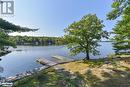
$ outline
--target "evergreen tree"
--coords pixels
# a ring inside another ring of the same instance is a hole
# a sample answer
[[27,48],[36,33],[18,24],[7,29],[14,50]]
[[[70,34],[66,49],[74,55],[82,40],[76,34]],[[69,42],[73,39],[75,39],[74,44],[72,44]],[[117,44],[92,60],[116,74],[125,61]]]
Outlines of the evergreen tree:
[[130,0],[115,0],[112,5],[113,10],[110,12],[109,13],[107,16],[109,20],[114,20],[118,18],[120,19],[116,24],[116,25],[113,29],[114,39],[113,37],[114,43],[114,47],[116,51],[116,53],[120,52],[121,51],[126,51],[130,50]]

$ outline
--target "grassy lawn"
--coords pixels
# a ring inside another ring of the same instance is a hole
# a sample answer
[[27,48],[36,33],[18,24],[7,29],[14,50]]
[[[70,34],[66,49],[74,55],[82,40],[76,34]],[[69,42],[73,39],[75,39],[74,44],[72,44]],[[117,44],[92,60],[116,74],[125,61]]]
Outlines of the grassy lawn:
[[19,80],[14,83],[14,87],[130,87],[130,58],[121,58],[117,59],[111,59],[107,64],[105,60],[98,60],[82,61],[70,62],[70,63],[58,65],[59,66],[64,68],[65,69],[55,70],[52,68],[47,69],[33,75],[33,76],[22,78],[24,79]]
[[78,73],[75,75],[70,74],[68,71],[60,70],[54,70],[53,68],[49,68],[51,69],[48,69],[44,71],[42,71],[39,73],[29,77],[26,77],[20,80],[15,82],[14,87],[80,87],[78,86],[84,87],[81,85],[85,85],[81,82],[84,82],[83,77],[79,74]]

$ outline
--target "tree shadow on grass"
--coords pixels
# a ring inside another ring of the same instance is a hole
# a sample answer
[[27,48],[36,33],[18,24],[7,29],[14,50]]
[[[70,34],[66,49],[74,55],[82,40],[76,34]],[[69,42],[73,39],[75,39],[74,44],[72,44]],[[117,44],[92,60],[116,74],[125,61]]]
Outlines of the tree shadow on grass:
[[108,78],[103,81],[100,80],[102,79],[100,79],[95,75],[94,75],[90,72],[88,72],[84,75],[87,75],[85,76],[88,84],[89,86],[90,87],[130,87],[130,73],[126,73],[125,71],[117,70],[115,70],[115,74],[107,73],[108,72],[103,72],[102,75],[103,77]]
[[55,70],[51,68],[50,69],[44,70],[31,76],[23,78],[23,79],[16,81],[13,87],[130,87],[130,71],[124,71],[115,69],[111,69],[111,70],[116,73],[101,72],[102,76],[103,77],[107,79],[102,80],[98,77],[92,73],[92,70],[88,70],[85,74],[79,74],[78,72],[73,74],[72,74],[68,71],[62,70],[64,69]]
[[43,71],[41,72],[32,76],[23,78],[23,79],[16,81],[13,87],[85,87],[84,84],[85,86],[85,81],[83,77],[83,76],[78,73],[72,74],[70,72],[63,70],[59,70],[49,69],[45,71]]

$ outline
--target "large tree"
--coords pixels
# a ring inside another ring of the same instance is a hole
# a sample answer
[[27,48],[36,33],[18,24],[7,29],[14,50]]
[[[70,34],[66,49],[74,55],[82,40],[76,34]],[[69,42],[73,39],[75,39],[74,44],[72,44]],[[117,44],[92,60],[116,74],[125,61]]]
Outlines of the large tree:
[[107,14],[107,19],[112,20],[114,20],[118,18],[118,23],[117,21],[116,25],[113,29],[114,39],[113,37],[114,43],[114,47],[116,51],[116,53],[117,53],[121,51],[126,50],[124,51],[130,50],[130,0],[115,0],[112,5],[113,10]]
[[70,25],[69,25],[67,29],[65,29],[66,35],[65,33],[65,37],[69,44],[68,43],[68,48],[69,48],[71,53],[73,54],[71,55],[75,55],[81,52],[85,53],[86,54],[86,58],[84,58],[88,60],[89,58],[90,60],[89,53],[93,53],[91,54],[95,55],[99,54],[99,51],[95,48],[97,48],[98,45],[99,47],[99,41],[101,41],[101,38],[104,37],[106,38],[108,34],[108,33],[102,30],[104,26],[102,23],[104,22],[98,18],[95,14],[93,15],[89,14],[85,16],[79,21],[75,22]]

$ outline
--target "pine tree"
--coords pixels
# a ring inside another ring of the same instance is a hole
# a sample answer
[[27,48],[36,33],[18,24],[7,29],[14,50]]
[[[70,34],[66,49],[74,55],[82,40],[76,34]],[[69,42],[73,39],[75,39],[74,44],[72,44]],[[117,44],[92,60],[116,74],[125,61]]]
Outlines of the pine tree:
[[130,0],[115,0],[112,5],[113,10],[110,12],[109,13],[107,16],[109,20],[114,20],[118,18],[120,19],[116,24],[116,25],[113,29],[114,39],[113,37],[114,43],[114,47],[116,51],[116,53],[121,53],[119,52],[125,51],[125,52],[130,50]]

